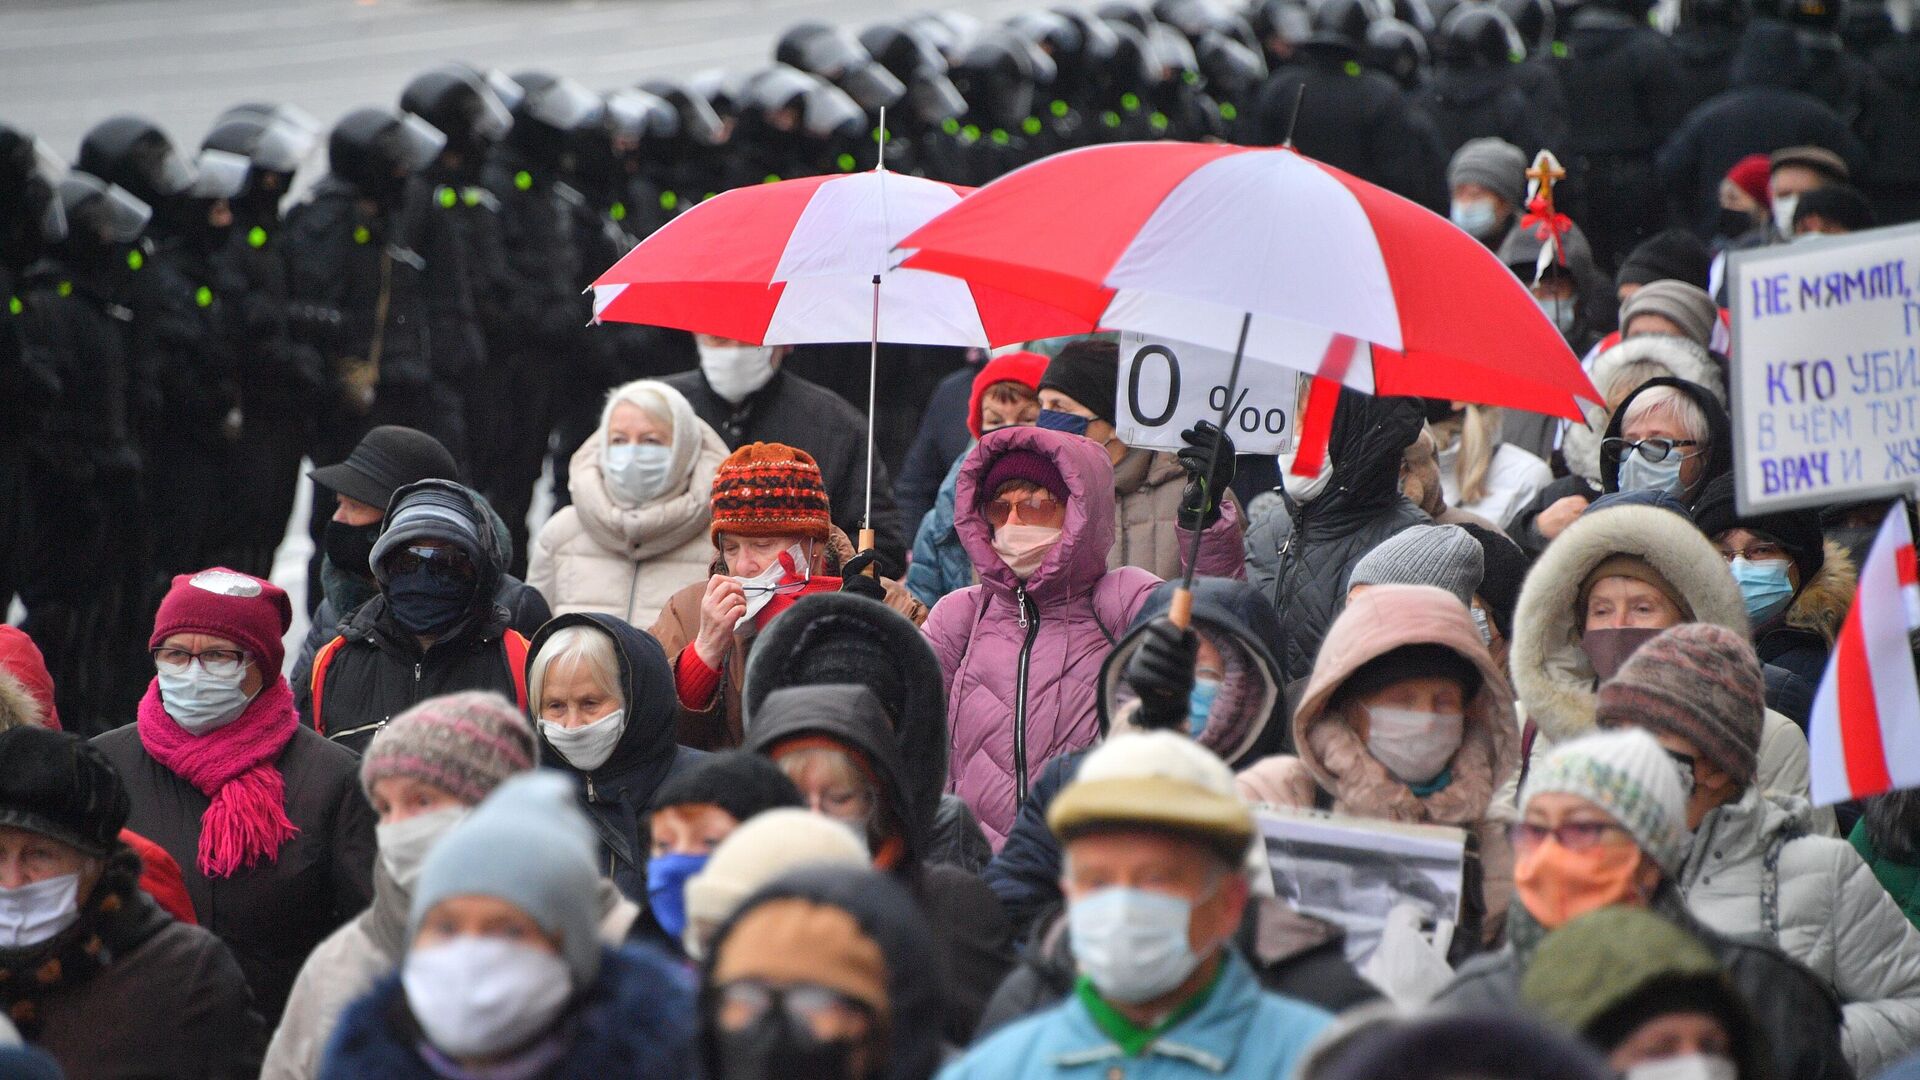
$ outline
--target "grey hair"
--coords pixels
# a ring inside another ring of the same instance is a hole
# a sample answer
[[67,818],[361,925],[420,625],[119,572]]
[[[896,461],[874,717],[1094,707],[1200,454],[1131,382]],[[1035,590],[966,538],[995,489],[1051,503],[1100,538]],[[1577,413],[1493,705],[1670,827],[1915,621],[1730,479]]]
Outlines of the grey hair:
[[1622,432],[1639,421],[1660,412],[1672,418],[1686,438],[1704,444],[1711,440],[1706,416],[1697,403],[1677,387],[1669,385],[1651,387],[1633,398],[1621,423]]
[[625,705],[625,691],[620,679],[620,663],[612,636],[594,626],[577,624],[558,629],[544,642],[530,667],[528,682],[530,712],[538,715],[542,706],[542,695],[546,674],[553,665],[562,661],[585,664],[596,684]]

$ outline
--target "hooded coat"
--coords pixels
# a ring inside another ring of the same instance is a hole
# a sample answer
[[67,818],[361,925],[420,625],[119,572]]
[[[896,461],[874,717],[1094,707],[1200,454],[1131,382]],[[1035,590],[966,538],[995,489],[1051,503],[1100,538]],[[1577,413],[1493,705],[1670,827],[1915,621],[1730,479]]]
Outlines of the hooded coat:
[[1411,526],[1431,523],[1427,515],[1398,492],[1399,472],[1405,449],[1415,441],[1424,422],[1415,399],[1368,396],[1345,388],[1340,393],[1327,449],[1333,472],[1321,495],[1302,505],[1282,490],[1282,498],[1292,525],[1284,536],[1257,523],[1248,538],[1249,579],[1267,594],[1282,617],[1280,637],[1269,644],[1281,666],[1284,684],[1309,676],[1322,639],[1343,602],[1352,566],[1381,542]]
[[[1182,524],[1181,508],[1188,475],[1174,453],[1133,448],[1114,467],[1118,525],[1107,561],[1109,569],[1136,566],[1166,580],[1182,575],[1190,552],[1193,533]],[[1243,577],[1245,552],[1243,534],[1244,514],[1230,491],[1222,497],[1219,518],[1200,534],[1196,574],[1221,577]]]
[[1754,632],[1755,649],[1763,663],[1789,671],[1816,688],[1824,676],[1828,659],[1854,598],[1858,584],[1858,572],[1845,548],[1831,541],[1824,541],[1824,557],[1820,570],[1802,585],[1785,612]]
[[912,890],[935,933],[945,1004],[944,1031],[949,1041],[961,1046],[971,1037],[986,1002],[1013,962],[1012,927],[994,896],[978,878],[955,867],[926,861],[929,819],[914,797],[915,783],[884,706],[867,688],[848,684],[822,684],[778,691],[756,714],[745,749],[768,756],[782,742],[801,735],[822,735],[860,754],[879,782],[878,808],[903,842],[900,856],[887,871]]
[[556,512],[542,528],[531,550],[527,581],[545,596],[556,614],[593,610],[615,615],[636,626],[652,625],[670,596],[691,582],[704,581],[714,548],[708,537],[713,477],[729,451],[718,437],[678,395],[665,395],[672,412],[671,474],[678,482],[670,493],[639,506],[619,506],[608,492],[600,462],[606,436],[604,425],[572,454],[567,481],[572,503]]
[[624,730],[611,756],[599,768],[585,772],[571,765],[548,741],[540,720],[540,702],[528,702],[543,766],[569,775],[597,837],[601,870],[636,904],[646,906],[648,847],[640,832],[656,791],[669,777],[679,774],[705,754],[675,744],[675,694],[672,674],[658,641],[614,616],[598,613],[577,613],[556,617],[535,636],[528,649],[528,681],[547,641],[558,631],[570,626],[592,626],[612,639],[619,664],[619,689],[626,717]]
[[1847,1058],[1858,1076],[1871,1077],[1920,1047],[1920,935],[1851,845],[1831,836],[1814,835],[1809,805],[1804,800],[1748,788],[1737,801],[1709,810],[1698,828],[1677,880],[1692,914],[1724,934],[1768,938],[1832,987],[1843,1005],[1842,1043]]
[[[1246,801],[1299,809],[1321,806],[1320,791],[1331,794],[1333,813],[1405,823],[1445,825],[1469,831],[1470,881],[1478,881],[1479,898],[1464,901],[1460,939],[1465,949],[1500,941],[1512,888],[1513,853],[1506,834],[1513,815],[1493,797],[1520,765],[1520,747],[1512,695],[1503,672],[1493,662],[1465,608],[1450,594],[1430,586],[1388,585],[1371,587],[1353,599],[1328,636],[1293,717],[1294,756],[1270,757],[1239,773],[1235,784]],[[1466,705],[1462,742],[1447,765],[1452,781],[1426,797],[1417,794],[1372,756],[1334,700],[1344,683],[1367,664],[1401,646],[1441,644],[1478,670],[1483,683]]]
[[[947,785],[973,808],[996,851],[1004,840],[1032,781],[1052,756],[1091,745],[1097,736],[1097,680],[1104,657],[1160,579],[1137,567],[1106,568],[1116,522],[1112,466],[1102,447],[1079,436],[1028,426],[990,432],[964,462],[956,491],[956,528],[982,581],[942,597],[922,627],[941,665],[951,742]],[[1051,460],[1069,491],[1061,538],[1027,580],[1021,581],[992,547],[992,529],[981,509],[981,487],[994,460],[1013,449],[1035,452]]]
[[1708,449],[1706,465],[1697,482],[1691,498],[1681,500],[1691,509],[1705,491],[1708,481],[1732,471],[1733,453],[1731,424],[1721,399],[1709,384],[1703,385],[1672,377],[1662,377],[1649,380],[1623,399],[1609,420],[1601,444],[1599,458],[1602,491],[1609,494],[1619,491],[1620,456],[1608,448],[1606,440],[1621,439],[1626,418],[1634,401],[1652,387],[1673,386],[1691,400],[1706,417]]
[[413,491],[434,490],[459,498],[470,510],[471,534],[457,537],[450,529],[446,538],[462,545],[477,574],[476,589],[467,619],[423,651],[416,637],[393,619],[384,593],[367,602],[340,625],[333,651],[323,673],[321,715],[315,714],[311,681],[293,687],[302,717],[329,738],[360,754],[391,718],[429,697],[464,690],[492,690],[514,701],[520,693],[504,639],[512,633],[508,610],[498,604],[496,595],[507,565],[486,502],[478,494],[452,481],[426,480],[397,491],[388,512]]

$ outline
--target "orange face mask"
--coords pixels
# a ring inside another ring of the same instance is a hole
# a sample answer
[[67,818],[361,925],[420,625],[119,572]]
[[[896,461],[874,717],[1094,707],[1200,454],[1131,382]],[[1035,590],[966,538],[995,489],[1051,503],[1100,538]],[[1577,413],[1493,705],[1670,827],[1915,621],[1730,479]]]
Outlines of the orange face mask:
[[1545,928],[1552,930],[1589,911],[1636,899],[1638,894],[1635,878],[1641,865],[1642,853],[1634,844],[1602,843],[1584,851],[1571,851],[1550,838],[1515,863],[1515,889],[1528,912]]

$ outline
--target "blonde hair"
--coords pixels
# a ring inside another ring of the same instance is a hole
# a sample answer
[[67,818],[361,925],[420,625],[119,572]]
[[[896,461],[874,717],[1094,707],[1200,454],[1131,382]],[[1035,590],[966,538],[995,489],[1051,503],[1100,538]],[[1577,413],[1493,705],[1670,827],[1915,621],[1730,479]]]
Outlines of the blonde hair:
[[643,379],[631,381],[609,391],[602,413],[599,430],[604,435],[610,424],[614,410],[621,403],[631,404],[658,426],[671,442],[676,425],[672,405],[665,392],[678,392],[655,380]]
[[625,705],[625,691],[620,678],[620,663],[612,637],[597,627],[576,623],[556,631],[543,643],[530,666],[528,681],[528,706],[533,715],[539,715],[546,674],[551,667],[560,662],[584,664],[597,686]]
[[1459,493],[1456,503],[1462,505],[1477,503],[1488,496],[1488,479],[1492,463],[1500,445],[1503,422],[1503,409],[1469,403],[1465,408],[1460,433],[1460,451],[1455,464],[1456,477]]

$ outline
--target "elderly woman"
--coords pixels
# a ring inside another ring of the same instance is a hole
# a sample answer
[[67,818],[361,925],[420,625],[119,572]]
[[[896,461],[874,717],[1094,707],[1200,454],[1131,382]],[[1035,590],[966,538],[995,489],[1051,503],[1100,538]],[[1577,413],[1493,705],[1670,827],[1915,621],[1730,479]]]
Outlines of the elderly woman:
[[159,608],[149,643],[157,675],[139,705],[136,723],[102,735],[95,742],[123,777],[132,804],[128,827],[161,845],[180,866],[200,922],[231,948],[269,1025],[277,1022],[301,964],[317,944],[370,902],[375,819],[359,787],[355,756],[300,724],[282,668],[291,610],[286,592],[269,582],[222,568],[177,577]]
[[324,1078],[581,1077],[692,1075],[695,994],[690,979],[657,950],[630,947],[616,951],[600,943],[596,931],[600,918],[592,835],[562,781],[547,774],[510,779],[434,847],[420,873],[405,925],[406,954],[397,975],[388,976],[344,1014],[319,1075]]
[[567,482],[572,504],[558,511],[542,528],[530,553],[528,582],[546,597],[555,614],[599,610],[639,626],[650,625],[675,591],[703,576],[712,554],[706,535],[709,518],[709,490],[718,465],[728,455],[724,442],[696,414],[678,390],[655,380],[636,380],[610,392],[597,432],[573,453]]
[[658,791],[669,779],[691,768],[703,755],[675,744],[672,674],[658,641],[615,617],[595,612],[558,616],[542,628],[531,643],[527,669],[529,704],[544,767],[569,774],[600,843],[597,864],[634,903],[646,905],[648,853],[641,827]]
[[1718,399],[1705,387],[1674,378],[1655,378],[1624,398],[1610,421],[1599,452],[1604,492],[1661,491],[1692,509],[1711,479],[1732,471],[1731,428]]

